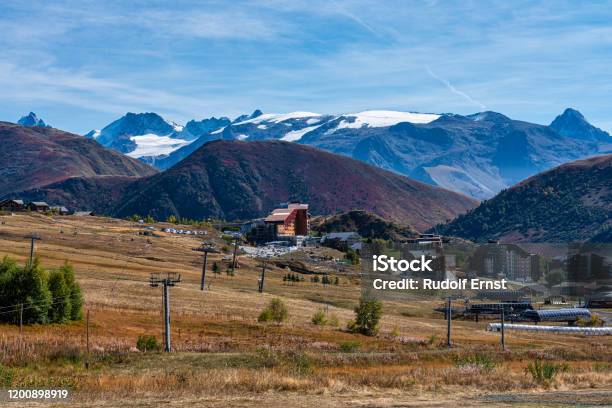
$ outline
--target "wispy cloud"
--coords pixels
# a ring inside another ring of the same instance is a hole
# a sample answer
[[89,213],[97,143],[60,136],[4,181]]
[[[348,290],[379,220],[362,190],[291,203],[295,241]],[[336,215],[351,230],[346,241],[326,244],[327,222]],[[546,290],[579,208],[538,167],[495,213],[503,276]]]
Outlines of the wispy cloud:
[[483,104],[477,101],[470,96],[464,92],[459,90],[454,86],[447,80],[438,76],[438,75],[431,70],[429,66],[425,67],[430,76],[443,84],[453,93],[460,96],[472,104],[479,107],[482,110],[486,110],[486,106]]

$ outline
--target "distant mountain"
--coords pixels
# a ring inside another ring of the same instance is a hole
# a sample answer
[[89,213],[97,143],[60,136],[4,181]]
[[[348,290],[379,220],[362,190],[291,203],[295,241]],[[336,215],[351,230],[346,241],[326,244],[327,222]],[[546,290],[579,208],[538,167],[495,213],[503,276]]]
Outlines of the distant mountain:
[[[226,117],[205,119],[200,121],[191,120],[184,127],[175,123],[167,121],[157,114],[149,112],[150,113],[128,113],[100,130],[93,130],[87,133],[85,137],[94,139],[102,145],[161,168],[165,168],[164,164],[170,154],[184,147],[188,146],[197,139],[231,123]],[[173,155],[172,164],[178,162],[188,154],[180,154]],[[190,153],[205,142],[204,138],[188,151]]]
[[472,210],[447,224],[438,226],[435,230],[446,235],[456,236],[482,242],[492,239],[508,242],[560,242],[593,240],[599,242],[609,237],[612,229],[612,155],[604,155],[565,164],[552,170],[536,175],[501,193]]
[[377,215],[367,211],[361,210],[353,210],[346,212],[329,216],[322,216],[313,218],[311,222],[311,228],[315,231],[324,234],[332,232],[358,232],[362,237],[371,238],[391,239],[396,241],[414,237],[418,232],[409,226],[403,226],[393,222],[388,221]]
[[0,197],[6,197],[20,191],[28,190],[64,180],[71,177],[88,177],[101,175],[124,176],[147,176],[157,173],[155,169],[141,162],[104,148],[94,141],[86,139],[81,136],[61,131],[53,128],[36,126],[30,127],[0,121]]
[[34,112],[30,112],[29,114],[20,118],[17,123],[24,126],[31,126],[46,127],[48,126],[42,119],[37,117],[37,116]]
[[413,180],[348,158],[298,144],[275,141],[253,142],[215,141],[206,144],[175,166],[160,174],[137,181],[128,190],[120,205],[111,211],[116,215],[149,214],[158,219],[165,219],[171,215],[199,219],[211,217],[230,220],[247,219],[264,216],[281,202],[298,201],[309,203],[311,213],[317,215],[331,214],[354,209],[364,209],[391,220],[423,229],[445,220],[449,220],[475,206],[478,202],[467,197]]
[[496,112],[482,112],[469,116],[389,111],[369,111],[340,115],[328,115],[309,112],[294,112],[282,114],[266,114],[258,110],[249,115],[242,115],[230,123],[220,121],[216,130],[209,130],[216,126],[207,127],[197,140],[149,162],[162,169],[170,168],[207,142],[218,139],[250,141],[265,140],[280,140],[309,145],[340,154],[431,184],[436,185],[480,199],[487,198],[525,178],[566,162],[612,151],[612,138],[602,131],[592,126],[576,110],[568,110],[549,126],[540,125],[514,120]]
[[562,135],[573,138],[591,141],[601,141],[611,143],[610,135],[606,132],[590,124],[579,111],[569,108],[560,115],[556,117],[550,125],[550,127]]

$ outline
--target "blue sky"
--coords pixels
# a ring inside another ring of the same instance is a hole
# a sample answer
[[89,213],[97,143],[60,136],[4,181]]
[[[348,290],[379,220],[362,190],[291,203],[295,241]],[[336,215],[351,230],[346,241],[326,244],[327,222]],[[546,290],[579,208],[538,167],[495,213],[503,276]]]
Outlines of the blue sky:
[[33,110],[55,127],[79,133],[102,127],[126,112],[156,111],[168,119],[183,123],[190,119],[223,115],[232,117],[259,108],[265,112],[312,111],[322,113],[344,113],[370,109],[391,109],[441,113],[450,112],[464,114],[493,109],[514,118],[547,124],[566,107],[576,107],[595,125],[612,131],[612,6],[611,2],[456,1],[351,1],[333,0],[283,1],[131,1],[73,1],[4,1],[0,5],[0,120],[16,121],[19,116]]

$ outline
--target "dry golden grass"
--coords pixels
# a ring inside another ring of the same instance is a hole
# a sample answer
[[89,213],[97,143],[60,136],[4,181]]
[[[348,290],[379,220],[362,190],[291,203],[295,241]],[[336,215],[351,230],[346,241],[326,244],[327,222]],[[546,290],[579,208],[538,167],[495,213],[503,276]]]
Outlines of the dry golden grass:
[[[318,405],[347,403],[343,396],[353,395],[385,407],[384,395],[394,395],[399,402],[406,395],[427,399],[433,395],[452,401],[459,396],[515,392],[535,392],[543,389],[575,392],[582,389],[610,390],[612,379],[612,340],[605,338],[510,332],[506,339],[510,351],[500,352],[499,334],[484,331],[487,322],[453,321],[453,350],[444,348],[446,323],[431,311],[436,302],[386,302],[381,334],[373,338],[346,333],[336,328],[313,326],[310,321],[314,312],[322,306],[338,317],[341,328],[345,326],[360,295],[358,279],[350,275],[341,275],[341,285],[324,287],[307,281],[292,285],[281,282],[286,271],[275,267],[268,270],[264,295],[256,291],[259,272],[256,261],[242,256],[234,278],[212,275],[210,266],[227,254],[213,254],[209,258],[209,290],[199,291],[202,253],[192,250],[200,245],[201,237],[161,234],[157,237],[138,236],[139,226],[129,222],[104,218],[48,217],[36,215],[0,216],[0,256],[8,255],[23,263],[29,251],[29,242],[22,237],[34,231],[44,239],[37,243],[36,252],[45,267],[57,267],[67,260],[73,264],[85,297],[85,306],[90,312],[90,370],[85,370],[85,322],[60,325],[25,327],[20,339],[18,327],[0,325],[0,361],[14,371],[13,386],[67,386],[75,389],[78,403],[93,405],[130,398],[147,406],[149,400],[169,396],[185,402],[216,395],[207,404],[231,401],[229,405],[248,406],[253,395],[262,395],[273,406],[297,391]],[[161,289],[147,286],[150,272],[181,272],[184,281],[171,290],[173,348],[178,352],[171,355],[134,353],[137,336],[152,333],[161,339]],[[524,372],[528,362],[538,359],[567,363],[570,369],[545,386],[536,383]],[[281,325],[256,323],[259,312],[273,297],[280,297],[289,309],[290,319]],[[492,369],[457,362],[475,355],[483,355],[494,362]],[[342,342],[359,342],[359,349],[351,353],[341,352]],[[219,233],[209,229],[206,239],[222,247]],[[309,405],[298,398],[294,402]]]

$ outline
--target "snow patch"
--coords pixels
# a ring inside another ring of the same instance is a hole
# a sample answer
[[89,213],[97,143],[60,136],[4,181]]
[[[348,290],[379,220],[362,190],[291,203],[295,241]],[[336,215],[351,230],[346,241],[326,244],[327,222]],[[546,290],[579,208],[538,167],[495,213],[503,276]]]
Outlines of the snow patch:
[[299,130],[291,131],[284,135],[280,140],[291,142],[295,142],[300,140],[305,134],[310,132],[316,129],[322,125],[316,125],[318,126],[314,126],[306,127],[304,128]]
[[213,134],[218,134],[222,132],[224,132],[222,131],[226,128],[225,127],[221,127],[223,128],[220,128],[210,133]]
[[257,128],[260,129],[264,130],[267,129],[267,126],[262,124],[260,125],[258,125]]
[[345,117],[354,117],[355,121],[349,122],[343,119],[338,125],[337,129],[346,128],[360,128],[365,126],[372,127],[386,127],[395,125],[399,123],[406,122],[418,124],[424,124],[429,123],[439,118],[441,115],[437,114],[419,113],[392,111],[372,110],[374,111],[366,111],[358,113],[341,115]]
[[94,129],[92,136],[90,136],[94,139],[97,139],[100,135],[101,134],[101,130],[100,129],[96,129],[95,131]]
[[263,114],[255,118],[246,120],[235,124],[233,126],[252,123],[255,124],[259,124],[265,121],[267,121],[275,123],[279,123],[287,120],[294,119],[308,118],[313,117],[317,117],[321,116],[320,114],[311,112],[289,112],[291,113],[279,114],[273,113],[267,114]]
[[306,124],[311,125],[313,125],[318,123],[322,120],[318,118],[310,118],[306,120]]
[[236,136],[236,139],[241,141],[246,140],[249,136],[245,134],[240,134]]
[[181,139],[171,138],[170,135],[162,136],[154,134],[147,134],[139,136],[133,136],[129,139],[136,144],[136,149],[133,151],[126,154],[133,158],[137,158],[147,156],[153,156],[166,155],[171,153],[175,150],[191,143],[192,141]]

